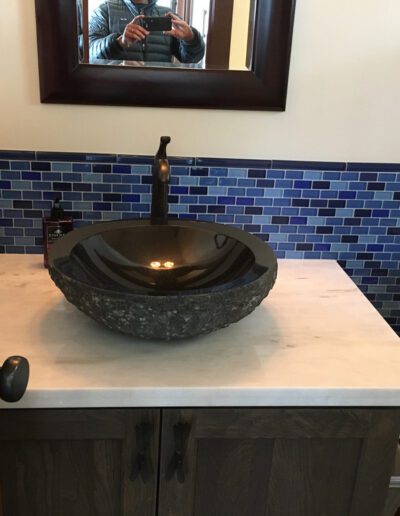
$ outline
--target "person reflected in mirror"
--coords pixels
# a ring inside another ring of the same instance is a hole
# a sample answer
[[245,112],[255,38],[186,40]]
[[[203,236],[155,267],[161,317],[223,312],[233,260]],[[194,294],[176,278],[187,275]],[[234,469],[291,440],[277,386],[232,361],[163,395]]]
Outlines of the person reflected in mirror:
[[[165,7],[157,5],[157,0],[106,0],[93,11],[89,23],[89,33],[90,59],[139,61],[164,63],[173,61],[173,56],[182,63],[198,63],[204,57],[205,47],[203,39],[198,31]],[[151,32],[142,26],[143,17],[170,17],[172,24],[171,30],[155,32]]]

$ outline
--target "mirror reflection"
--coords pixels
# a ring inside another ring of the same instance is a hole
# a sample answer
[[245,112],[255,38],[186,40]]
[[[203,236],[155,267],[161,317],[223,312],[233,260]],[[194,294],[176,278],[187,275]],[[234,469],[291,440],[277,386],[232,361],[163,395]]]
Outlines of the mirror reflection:
[[248,70],[250,64],[252,48],[251,39],[255,0],[77,0],[79,48],[81,62],[91,64],[154,67],[184,67],[206,69]]

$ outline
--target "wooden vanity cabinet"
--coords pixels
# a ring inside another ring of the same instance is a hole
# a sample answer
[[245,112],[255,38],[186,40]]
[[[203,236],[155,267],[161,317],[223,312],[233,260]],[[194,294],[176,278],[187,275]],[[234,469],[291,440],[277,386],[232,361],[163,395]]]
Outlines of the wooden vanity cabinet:
[[0,448],[1,516],[225,516],[380,516],[384,506],[400,428],[399,411],[394,409],[274,409],[252,408],[201,408],[197,409],[168,409],[0,410]]
[[[0,516],[154,516],[156,510],[158,448],[160,410],[74,409],[70,410],[0,410],[0,481],[1,485]],[[143,428],[148,437],[143,443]],[[145,470],[143,464],[153,464]],[[140,471],[138,461],[142,462]]]

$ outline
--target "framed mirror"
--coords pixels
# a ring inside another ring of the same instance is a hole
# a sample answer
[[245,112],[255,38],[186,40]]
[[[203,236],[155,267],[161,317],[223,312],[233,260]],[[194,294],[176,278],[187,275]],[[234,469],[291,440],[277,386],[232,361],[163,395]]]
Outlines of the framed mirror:
[[[284,111],[285,107],[295,6],[295,0],[248,0],[247,11],[241,14],[240,43],[245,49],[241,48],[239,64],[234,64],[232,46],[239,40],[235,35],[235,4],[245,0],[200,0],[200,16],[193,17],[196,1],[149,0],[145,3],[160,4],[170,1],[171,5],[163,5],[164,10],[177,12],[193,29],[197,38],[202,38],[204,53],[198,62],[180,62],[174,55],[168,63],[153,61],[123,59],[125,55],[96,55],[93,51],[94,15],[103,9],[120,3],[129,7],[130,0],[102,0],[90,5],[88,0],[35,0],[41,101],[47,103],[63,103],[200,108],[264,110]],[[122,27],[132,21],[129,14],[120,16]],[[116,39],[120,34],[106,36]]]

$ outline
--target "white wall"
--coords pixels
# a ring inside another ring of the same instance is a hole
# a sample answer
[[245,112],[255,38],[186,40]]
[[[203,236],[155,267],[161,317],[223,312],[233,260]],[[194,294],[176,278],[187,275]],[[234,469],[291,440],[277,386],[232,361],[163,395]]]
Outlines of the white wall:
[[0,0],[0,39],[2,51],[2,71],[0,81],[0,149],[19,149],[152,154],[160,134],[170,134],[173,139],[169,152],[179,155],[297,159],[400,162],[399,128],[400,120],[400,0],[298,0],[295,26],[287,108],[284,113],[164,109],[117,107],[41,105],[39,99],[34,6],[33,0]]

